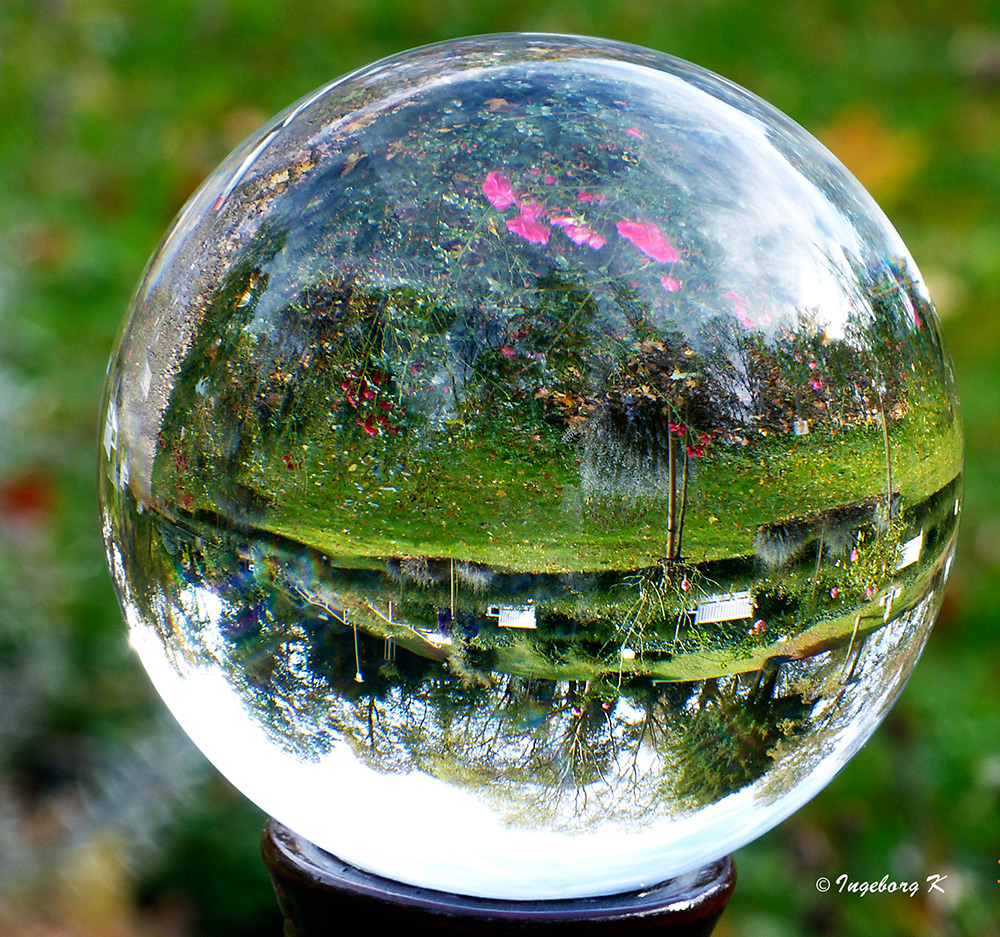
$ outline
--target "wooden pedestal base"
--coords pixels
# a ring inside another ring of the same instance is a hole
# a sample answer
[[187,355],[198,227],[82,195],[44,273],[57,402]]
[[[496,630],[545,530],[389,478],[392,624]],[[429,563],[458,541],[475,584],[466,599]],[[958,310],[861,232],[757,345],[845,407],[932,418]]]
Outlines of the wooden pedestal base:
[[734,861],[728,856],[700,870],[667,881],[645,890],[620,895],[552,901],[516,901],[470,897],[435,891],[381,878],[344,863],[271,819],[263,832],[263,854],[285,918],[285,937],[326,937],[387,932],[407,937],[435,934],[465,937],[493,937],[497,935],[544,935],[550,937],[627,937],[640,934],[661,937],[708,937],[732,894],[736,878]]

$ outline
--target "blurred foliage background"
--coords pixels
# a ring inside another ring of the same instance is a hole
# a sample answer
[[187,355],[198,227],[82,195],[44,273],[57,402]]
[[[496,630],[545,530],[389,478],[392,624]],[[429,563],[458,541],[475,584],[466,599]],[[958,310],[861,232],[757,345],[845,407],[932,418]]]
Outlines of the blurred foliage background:
[[[225,154],[270,115],[339,73],[409,47],[463,34],[526,30],[593,34],[639,43],[706,65],[771,101],[825,141],[881,202],[915,255],[936,300],[956,360],[968,432],[967,499],[958,561],[939,625],[900,702],[876,736],[820,796],[774,831],[738,853],[741,882],[718,937],[818,935],[1000,935],[1000,665],[998,573],[1000,569],[1000,5],[982,0],[778,0],[615,0],[289,0],[3,0],[0,4],[0,937],[253,937],[280,933],[280,922],[257,851],[262,816],[208,766],[163,710],[125,644],[123,626],[104,564],[96,511],[97,413],[104,371],[121,316],[147,257],[191,191]],[[816,891],[815,880],[845,873],[854,880],[946,878],[943,894],[863,896]]]

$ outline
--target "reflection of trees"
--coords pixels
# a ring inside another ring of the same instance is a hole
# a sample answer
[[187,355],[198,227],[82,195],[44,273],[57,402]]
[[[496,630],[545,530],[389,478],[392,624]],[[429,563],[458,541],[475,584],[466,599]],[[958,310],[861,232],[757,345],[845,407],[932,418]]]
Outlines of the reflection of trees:
[[609,376],[599,409],[581,432],[585,457],[581,475],[585,486],[595,492],[636,500],[666,496],[668,504],[665,555],[670,560],[680,559],[692,459],[703,457],[712,442],[731,428],[736,403],[711,370],[678,333],[656,334],[639,318],[633,323],[639,338],[645,330],[647,338],[634,346],[621,366]]
[[[176,667],[210,668],[224,677],[277,746],[305,761],[320,758],[335,745],[347,743],[360,759],[381,772],[421,771],[494,799],[508,817],[572,824],[596,813],[632,820],[660,810],[675,813],[708,804],[756,781],[810,746],[812,707],[861,677],[876,646],[896,680],[891,648],[879,637],[883,612],[876,608],[832,656],[843,666],[818,668],[836,644],[818,642],[807,660],[777,659],[760,671],[697,681],[655,682],[639,672],[657,658],[657,628],[647,626],[625,636],[637,654],[634,670],[622,668],[622,630],[612,616],[603,624],[549,611],[540,600],[537,630],[519,632],[472,622],[464,604],[472,596],[489,605],[504,591],[537,587],[531,577],[461,563],[465,594],[456,596],[455,614],[446,616],[448,641],[433,646],[412,629],[361,617],[395,593],[396,613],[428,607],[427,634],[440,627],[451,589],[442,579],[452,563],[418,557],[388,568],[333,569],[320,554],[198,527],[169,523],[147,510],[115,534],[127,551],[129,600],[141,618],[154,624]],[[770,592],[761,592],[759,609],[775,630],[845,614],[815,580],[792,569],[769,573]],[[939,581],[942,551],[951,548],[956,482],[927,501],[912,520],[925,531],[926,559],[893,579],[909,590],[933,568]],[[830,582],[858,590],[893,568],[898,530],[889,545],[864,542],[848,572],[829,564]],[[582,615],[590,589],[576,575],[565,582],[557,574],[547,577],[553,595],[572,586]],[[536,663],[565,661],[576,675],[569,679],[532,677]],[[671,642],[677,623],[670,618],[661,646],[683,655],[694,636]],[[717,623],[704,635],[708,648],[719,654],[730,633]],[[662,566],[643,572],[658,588],[663,589]],[[750,641],[744,621],[733,632],[736,643]],[[904,614],[923,593],[915,592],[894,614]],[[393,637],[394,653],[387,653],[385,637]],[[711,564],[713,574],[724,577],[722,565]]]
[[782,742],[786,744],[809,729],[811,707],[799,693],[777,694],[781,666],[776,666],[766,671],[704,682],[697,697],[697,713],[678,735],[675,742],[674,792],[680,802],[696,805],[711,803],[757,780],[774,765],[773,753],[775,746]]
[[[210,667],[223,675],[278,746],[303,760],[315,760],[337,743],[347,743],[359,758],[380,772],[422,771],[500,801],[506,814],[526,821],[541,815],[569,823],[596,810],[634,820],[652,810],[671,810],[722,794],[722,773],[700,794],[684,770],[686,749],[699,752],[717,732],[716,723],[741,727],[743,757],[752,738],[767,746],[777,731],[767,727],[789,717],[786,704],[771,699],[775,678],[761,682],[757,691],[740,694],[727,684],[653,683],[639,676],[623,676],[616,685],[606,680],[545,680],[487,670],[490,657],[466,645],[461,653],[477,655],[478,681],[460,669],[398,647],[390,660],[384,659],[383,641],[306,601],[292,589],[276,587],[275,555],[228,543],[214,547],[170,524],[145,540],[147,577],[132,576],[133,587],[146,619],[173,624],[160,634],[165,647],[183,650],[178,666]],[[739,786],[749,775],[732,773],[731,780]],[[353,677],[359,665],[365,676],[360,685]],[[741,701],[750,715],[739,715]]]
[[941,602],[946,577],[942,563],[926,583],[918,602],[911,608],[855,645],[793,664],[788,675],[788,684],[821,706],[816,706],[817,715],[808,732],[791,740],[781,740],[775,750],[775,768],[758,790],[765,803],[773,802],[807,779],[825,759],[839,752],[837,768],[848,760],[888,711],[916,663]]
[[[604,817],[631,824],[694,810],[767,777],[793,777],[829,749],[858,713],[853,698],[870,692],[868,672],[874,662],[896,684],[909,666],[893,642],[876,631],[847,651],[782,663],[759,672],[702,681],[657,683],[636,674],[552,681],[497,671],[484,650],[465,644],[482,679],[470,680],[446,653],[443,661],[398,647],[388,660],[381,636],[357,630],[347,620],[315,603],[319,584],[310,599],[290,586],[289,574],[302,584],[310,573],[304,568],[289,573],[294,560],[274,550],[222,537],[220,544],[171,524],[151,532],[153,514],[139,515],[128,561],[144,571],[128,572],[141,617],[161,625],[161,639],[178,667],[209,668],[222,675],[246,705],[249,718],[266,729],[276,745],[300,759],[313,760],[344,744],[375,770],[396,773],[419,771],[488,799],[512,822],[573,826]],[[818,741],[812,725],[816,703],[839,696],[846,710],[833,724],[824,711],[824,732]],[[946,492],[929,508],[945,517]],[[364,683],[353,680],[360,659]]]

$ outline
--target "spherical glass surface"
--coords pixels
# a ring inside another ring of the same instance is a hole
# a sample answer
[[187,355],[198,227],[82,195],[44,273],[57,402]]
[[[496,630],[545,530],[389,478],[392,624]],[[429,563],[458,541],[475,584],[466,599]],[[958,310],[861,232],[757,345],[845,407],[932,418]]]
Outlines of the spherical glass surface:
[[102,512],[109,559],[134,646],[167,704],[208,757],[262,809],[341,859],[392,879],[459,893],[511,898],[556,898],[627,891],[693,869],[760,835],[815,794],[866,740],[898,694],[925,643],[951,563],[961,498],[963,442],[951,365],[925,286],[899,237],[859,183],[804,130],[752,94],[702,69],[659,53],[609,41],[532,34],[459,40],[398,55],[330,83],[279,115],[233,153],[190,200],[156,252],[137,291],[110,367],[102,436]]

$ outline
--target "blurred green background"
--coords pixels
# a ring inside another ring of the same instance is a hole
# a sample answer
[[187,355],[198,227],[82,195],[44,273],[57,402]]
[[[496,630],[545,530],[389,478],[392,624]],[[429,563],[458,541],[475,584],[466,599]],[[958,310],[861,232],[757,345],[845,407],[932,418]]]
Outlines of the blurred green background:
[[[524,30],[593,34],[634,42],[695,61],[744,85],[791,115],[833,149],[884,206],[927,277],[956,360],[968,433],[967,500],[958,560],[937,629],[901,700],[875,737],[822,794],[777,829],[739,852],[740,886],[717,932],[719,937],[817,935],[1000,935],[1000,665],[998,573],[1000,569],[1000,5],[972,0],[885,2],[862,0],[687,0],[683,2],[568,0],[291,0],[1,0],[0,5],[0,937],[273,936],[282,929],[257,851],[262,816],[209,767],[166,715],[129,650],[104,563],[96,512],[97,412],[106,362],[129,295],[158,239],[196,185],[234,145],[276,111],[338,74],[408,47],[461,35]],[[844,873],[856,880],[946,878],[941,892],[909,897],[818,893],[814,881]]]

